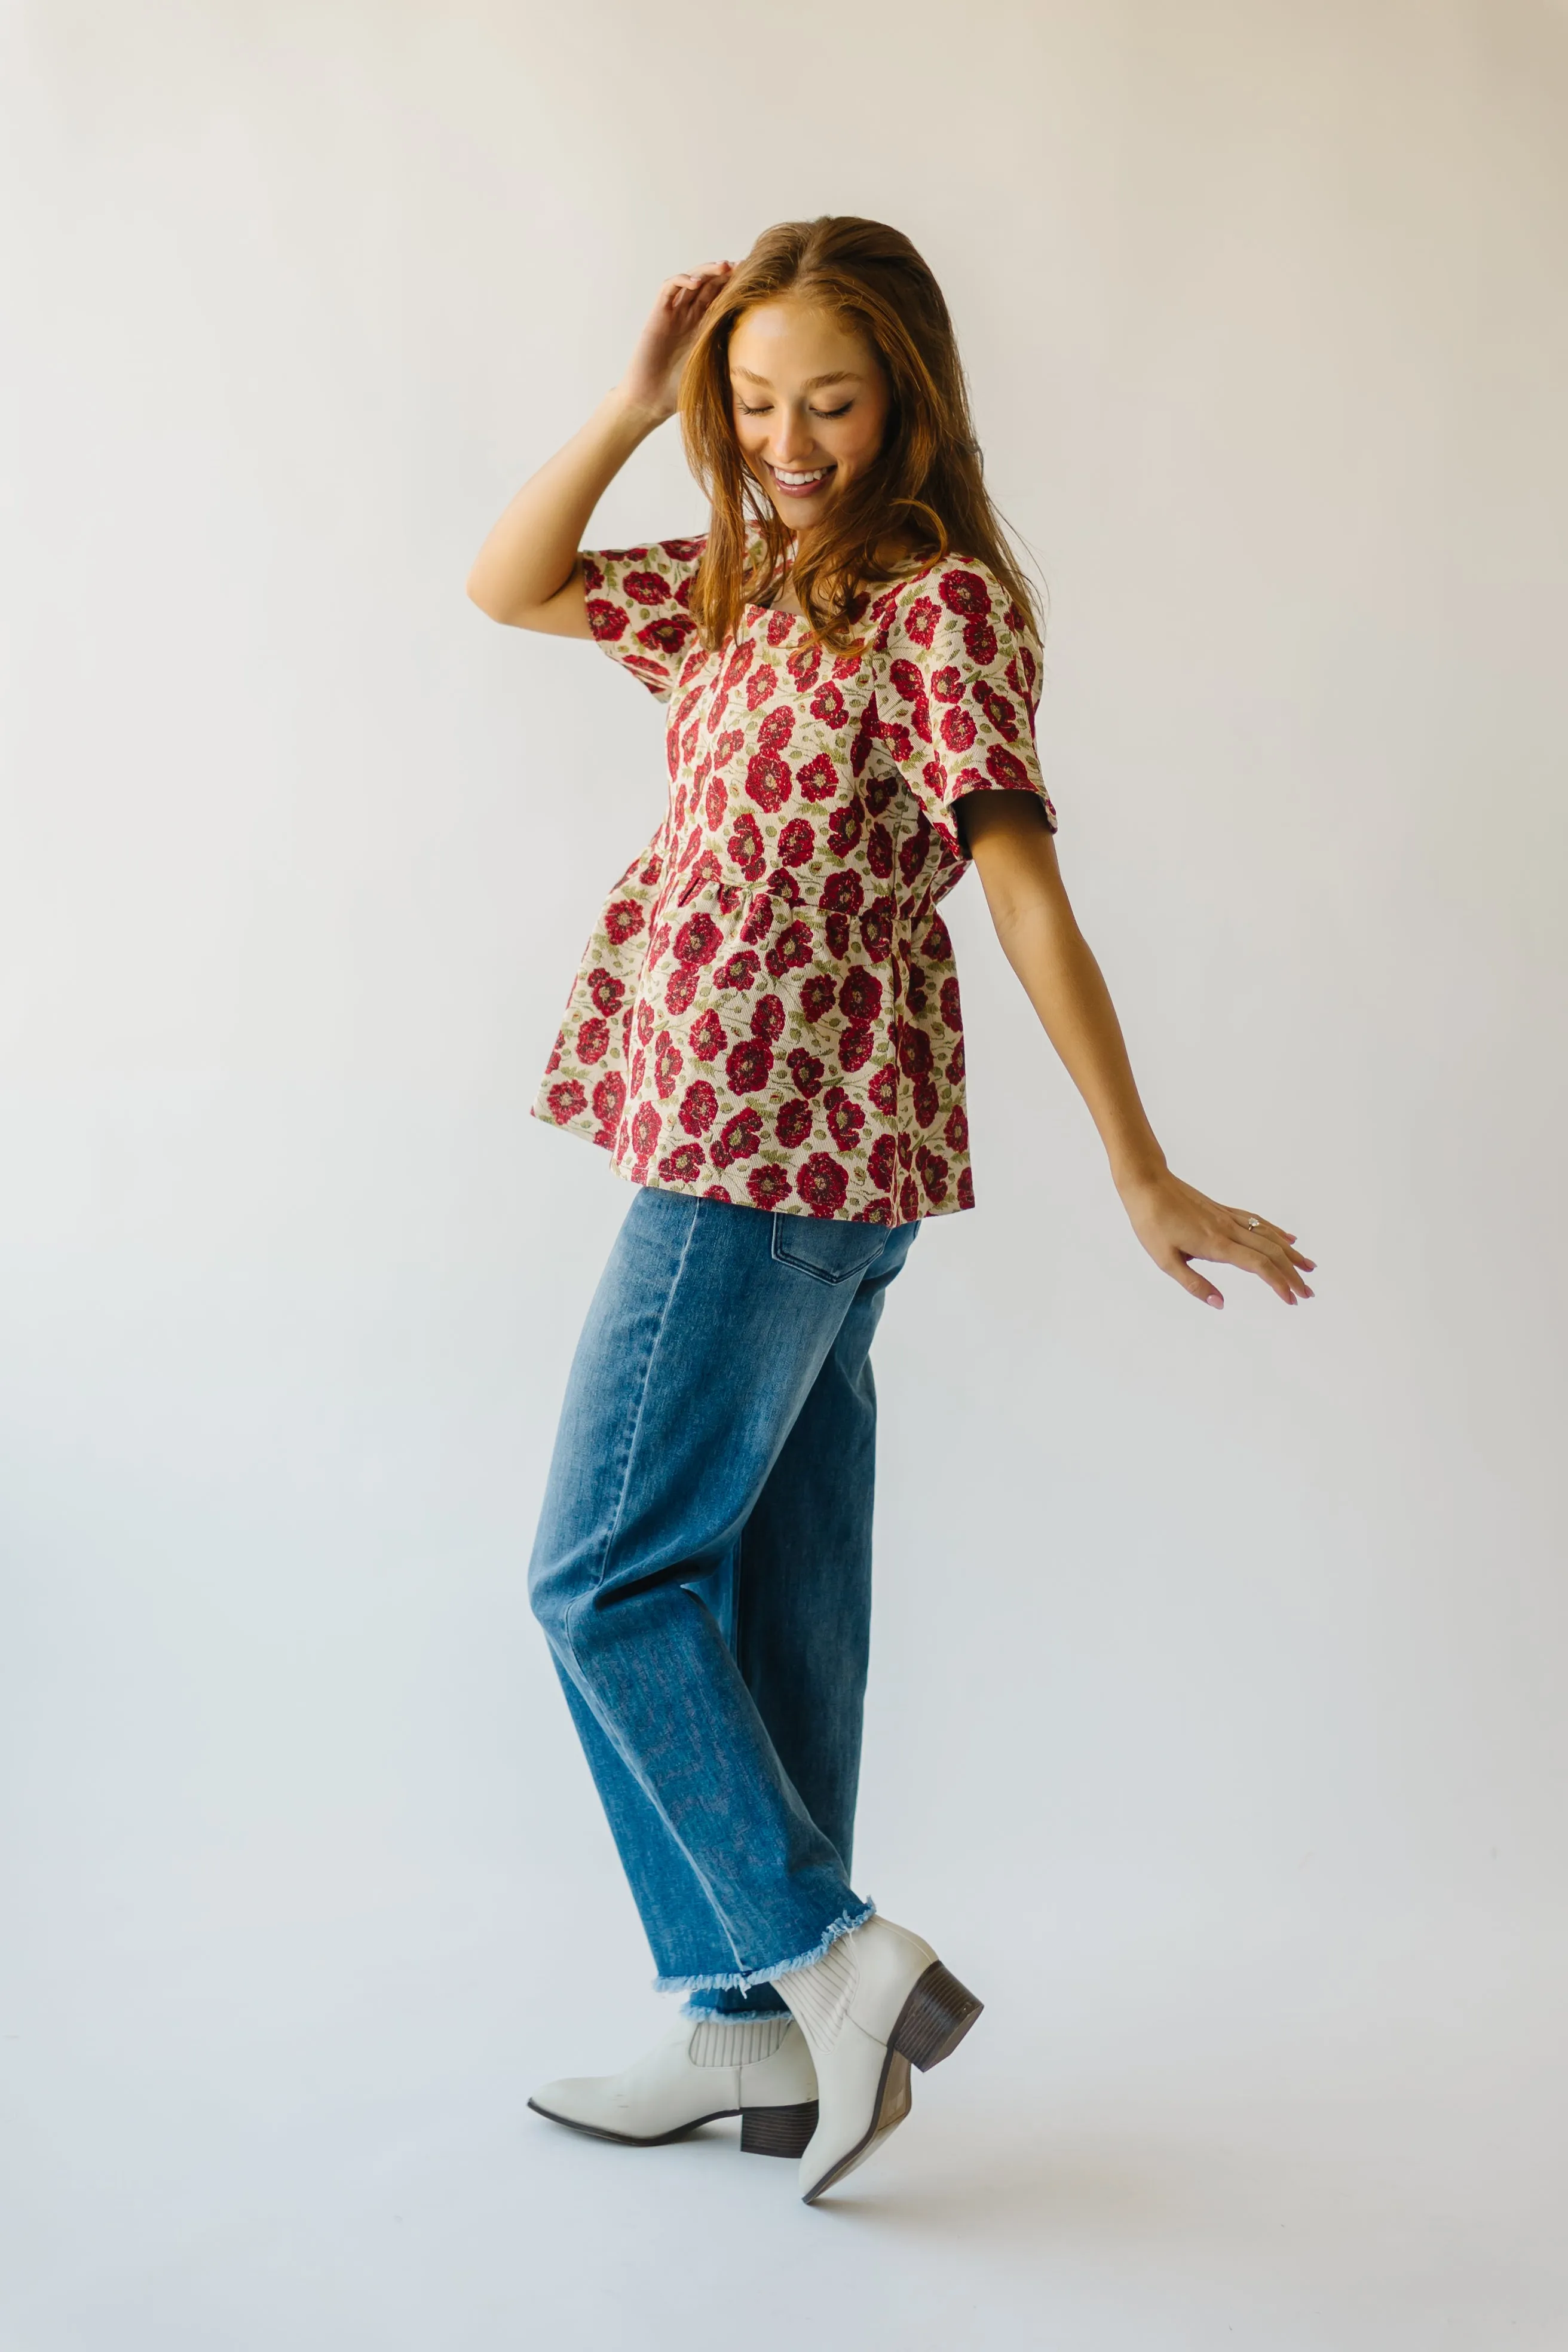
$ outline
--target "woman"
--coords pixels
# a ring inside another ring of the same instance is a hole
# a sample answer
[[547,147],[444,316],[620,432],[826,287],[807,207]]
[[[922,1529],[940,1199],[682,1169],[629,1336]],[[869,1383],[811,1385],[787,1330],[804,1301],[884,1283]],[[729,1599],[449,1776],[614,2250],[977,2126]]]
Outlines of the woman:
[[[954,337],[939,288],[910,243],[880,224],[832,217],[769,230],[738,269],[721,262],[667,281],[620,384],[505,510],[474,564],[468,593],[498,622],[597,642],[668,705],[669,801],[660,831],[616,884],[588,947],[535,1109],[594,1141],[638,1188],[592,1307],[571,1375],[531,1570],[531,1591],[667,1989],[688,1996],[675,2032],[624,2074],[550,2084],[530,2104],[548,2117],[611,2138],[652,2145],[739,2111],[744,2149],[797,2156],[808,2203],[865,2158],[910,2109],[909,2074],[951,2053],[981,2006],[921,1938],[879,1917],[848,1880],[868,1633],[874,1397],[868,1353],[883,1302],[924,1217],[971,1206],[958,982],[938,902],[973,858],[1002,945],[1095,1120],[1134,1232],[1155,1263],[1200,1301],[1224,1303],[1194,1260],[1226,1261],[1258,1276],[1288,1304],[1310,1295],[1292,1234],[1213,1201],[1171,1174],[1140,1102],[1112,1004],[1064,895],[1032,732],[1040,661],[1030,599],[984,488]],[[614,552],[578,552],[595,504],[627,457],[679,406],[689,457],[711,501],[708,534]]]

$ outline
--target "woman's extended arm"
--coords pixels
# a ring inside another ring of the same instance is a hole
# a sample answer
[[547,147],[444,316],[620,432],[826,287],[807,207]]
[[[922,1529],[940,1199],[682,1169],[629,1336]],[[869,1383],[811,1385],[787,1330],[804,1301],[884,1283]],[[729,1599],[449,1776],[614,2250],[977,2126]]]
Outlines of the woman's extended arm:
[[1078,927],[1059,874],[1053,838],[1042,810],[1031,794],[996,792],[969,796],[961,803],[963,824],[999,940],[1064,1065],[1086,1102],[1106,1149],[1113,1179],[1139,1240],[1156,1263],[1194,1296],[1218,1307],[1222,1294],[1191,1264],[1194,1259],[1228,1262],[1259,1276],[1288,1305],[1313,1295],[1302,1276],[1314,1266],[1292,1246],[1296,1236],[1266,1221],[1215,1202],[1170,1172],[1140,1099],[1118,1019],[1097,961]]
[[582,536],[605,489],[636,449],[675,410],[681,367],[703,314],[731,269],[723,261],[670,278],[662,287],[625,375],[579,432],[518,491],[489,533],[468,577],[467,593],[484,613],[498,622],[544,633],[584,637],[590,635],[578,555]]

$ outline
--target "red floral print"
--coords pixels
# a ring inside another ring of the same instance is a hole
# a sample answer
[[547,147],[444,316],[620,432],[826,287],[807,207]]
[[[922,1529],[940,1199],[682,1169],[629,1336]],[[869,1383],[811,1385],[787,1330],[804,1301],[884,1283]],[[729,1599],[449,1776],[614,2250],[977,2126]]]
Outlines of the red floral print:
[[809,1156],[795,1174],[795,1189],[815,1216],[832,1217],[842,1208],[847,1196],[848,1178],[843,1165],[819,1150]]
[[850,1097],[842,1087],[835,1086],[827,1089],[823,1098],[829,1132],[834,1142],[842,1153],[854,1149],[866,1121],[866,1113],[863,1108]]
[[754,1171],[747,1178],[747,1191],[754,1206],[765,1210],[776,1209],[790,1193],[790,1179],[784,1170],[769,1164]]
[[947,1195],[950,1166],[944,1157],[931,1151],[923,1143],[916,1152],[916,1166],[928,1201],[934,1206],[941,1206]]
[[681,1124],[688,1133],[695,1136],[705,1134],[712,1126],[718,1112],[718,1098],[715,1087],[707,1080],[700,1079],[692,1082],[687,1088],[682,1100],[679,1115]]
[[743,949],[728,958],[716,973],[716,984],[721,988],[748,991],[754,985],[761,969],[759,956],[751,949]]
[[643,606],[655,605],[670,600],[671,591],[669,582],[658,572],[650,570],[630,571],[623,577],[622,585],[624,594]]
[[689,1032],[689,1041],[698,1058],[704,1062],[711,1061],[723,1050],[726,1041],[726,1033],[717,1013],[710,1009],[701,1015]]
[[727,846],[731,859],[748,881],[756,881],[764,871],[766,860],[763,840],[756,821],[750,812],[742,812],[729,837]]
[[967,864],[954,804],[973,791],[1029,791],[1055,822],[1034,755],[1033,719],[1041,667],[1029,630],[985,566],[946,558],[864,600],[861,651],[836,657],[811,642],[798,615],[749,608],[733,639],[715,654],[701,647],[687,610],[702,541],[680,540],[584,558],[590,629],[605,651],[668,703],[666,821],[611,891],[574,989],[536,1106],[537,1116],[592,1138],[633,1181],[797,1213],[883,1223],[972,1205],[961,1009],[951,940],[937,908]]
[[772,752],[759,751],[748,762],[745,779],[746,793],[768,814],[775,813],[789,797],[792,788],[790,771],[781,757]]
[[700,986],[700,972],[695,965],[682,964],[672,972],[666,985],[665,1004],[669,1013],[678,1016],[689,1011]]
[[786,972],[801,969],[812,961],[814,941],[811,928],[805,920],[797,919],[784,930],[767,951],[765,959],[767,969],[773,977],[780,978]]
[[607,907],[603,917],[604,925],[610,940],[620,946],[634,937],[642,929],[645,919],[644,911],[635,901],[622,899]]
[[851,964],[839,985],[837,999],[840,1007],[851,1023],[872,1021],[881,1009],[884,994],[883,982],[878,975],[863,967]]
[[747,1039],[732,1046],[725,1057],[725,1075],[731,1091],[737,1095],[754,1094],[767,1086],[774,1057],[770,1048],[763,1040]]
[[711,918],[704,913],[693,916],[681,925],[675,937],[674,954],[682,964],[700,965],[711,961],[722,941],[722,934]]
[[968,621],[984,619],[991,611],[990,596],[976,569],[970,567],[955,567],[943,574],[939,583],[939,593],[943,603],[953,612],[961,614]]
[[762,1113],[754,1107],[748,1107],[727,1120],[710,1153],[713,1165],[721,1168],[755,1153],[761,1142]]
[[793,1082],[803,1096],[813,1097],[819,1089],[826,1072],[826,1066],[819,1058],[801,1048],[796,1048],[787,1055],[786,1064]]

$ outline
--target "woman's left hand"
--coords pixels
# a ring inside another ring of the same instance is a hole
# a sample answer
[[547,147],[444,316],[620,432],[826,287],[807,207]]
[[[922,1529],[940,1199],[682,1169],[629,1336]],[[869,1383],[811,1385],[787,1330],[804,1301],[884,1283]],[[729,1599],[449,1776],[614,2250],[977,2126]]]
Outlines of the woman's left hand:
[[1167,1171],[1129,1181],[1118,1188],[1137,1237],[1154,1262],[1194,1297],[1218,1308],[1224,1306],[1223,1295],[1194,1267],[1194,1259],[1230,1263],[1261,1279],[1289,1306],[1314,1296],[1303,1276],[1316,1266],[1295,1248],[1296,1235],[1254,1213],[1220,1204]]

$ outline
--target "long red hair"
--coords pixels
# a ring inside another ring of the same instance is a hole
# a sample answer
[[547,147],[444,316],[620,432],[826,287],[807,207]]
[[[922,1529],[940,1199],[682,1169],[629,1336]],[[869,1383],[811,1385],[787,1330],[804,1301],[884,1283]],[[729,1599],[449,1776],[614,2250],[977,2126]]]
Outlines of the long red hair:
[[848,650],[868,592],[949,552],[985,562],[1033,627],[1035,604],[984,483],[965,381],[949,311],[933,275],[908,237],[888,226],[851,215],[773,226],[761,236],[710,305],[683,371],[679,410],[688,458],[711,505],[710,533],[691,589],[690,610],[704,643],[716,647],[735,630],[747,602],[762,601],[786,562],[792,535],[742,457],[735,432],[728,356],[733,327],[746,310],[786,294],[829,307],[867,339],[886,373],[891,399],[884,443],[876,462],[837,499],[793,566],[795,593],[811,632],[835,651]]

